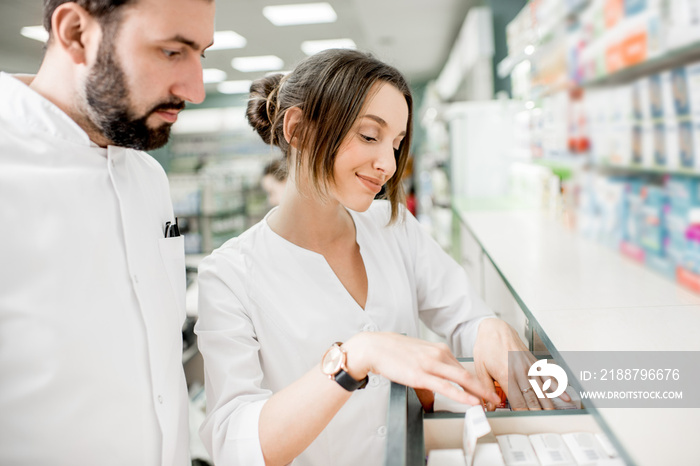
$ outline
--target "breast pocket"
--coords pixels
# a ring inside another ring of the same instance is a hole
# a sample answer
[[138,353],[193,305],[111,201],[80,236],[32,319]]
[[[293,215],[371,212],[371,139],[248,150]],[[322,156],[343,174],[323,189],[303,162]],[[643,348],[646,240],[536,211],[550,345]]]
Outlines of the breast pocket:
[[161,256],[170,286],[173,292],[174,299],[181,323],[184,322],[185,316],[186,271],[184,253],[184,236],[179,236],[159,239],[159,247]]

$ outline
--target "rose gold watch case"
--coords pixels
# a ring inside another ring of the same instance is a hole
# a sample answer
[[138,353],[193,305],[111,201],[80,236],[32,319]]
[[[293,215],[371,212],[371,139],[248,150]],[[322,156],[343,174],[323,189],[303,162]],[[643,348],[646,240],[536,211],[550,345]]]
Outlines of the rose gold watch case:
[[331,379],[334,379],[336,374],[341,370],[345,370],[346,355],[345,351],[341,348],[342,343],[336,341],[324,354],[321,363],[321,371]]

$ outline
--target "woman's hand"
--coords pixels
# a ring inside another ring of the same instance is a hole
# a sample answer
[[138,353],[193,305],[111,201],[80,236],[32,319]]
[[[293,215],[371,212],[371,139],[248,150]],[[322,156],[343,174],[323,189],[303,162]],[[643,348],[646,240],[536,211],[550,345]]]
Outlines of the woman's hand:
[[473,405],[481,404],[483,399],[496,404],[500,401],[490,380],[489,385],[485,385],[463,367],[445,344],[429,342],[393,333],[381,332],[366,332],[355,335],[342,345],[347,354],[347,365],[350,375],[357,380],[363,379],[369,372],[381,375],[390,380],[410,387],[429,390],[443,395],[458,402]]
[[[539,399],[529,383],[528,370],[537,360],[529,351],[517,334],[515,330],[501,319],[484,319],[480,324],[474,348],[474,359],[477,375],[482,385],[491,388],[494,380],[498,381],[505,392],[512,410],[550,410],[555,408],[550,398]],[[509,353],[513,352],[510,369],[514,372],[509,380]],[[569,395],[565,392],[559,397],[566,401],[570,401]],[[542,379],[537,376],[536,380],[541,389],[543,385]],[[487,410],[493,410],[496,406],[487,404]],[[552,379],[552,389],[556,389],[556,381]],[[514,381],[514,386],[509,386],[509,381]]]

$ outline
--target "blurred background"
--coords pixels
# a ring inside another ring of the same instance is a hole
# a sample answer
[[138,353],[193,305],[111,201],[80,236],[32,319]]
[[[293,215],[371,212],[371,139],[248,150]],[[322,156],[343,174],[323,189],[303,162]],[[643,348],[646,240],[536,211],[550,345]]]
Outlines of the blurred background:
[[[404,180],[410,209],[441,245],[463,264],[481,297],[527,339],[530,326],[501,277],[508,280],[482,257],[481,246],[460,225],[460,214],[477,208],[488,212],[521,209],[546,215],[560,233],[593,243],[654,273],[664,284],[700,293],[700,0],[333,0],[299,4],[277,0],[217,0],[216,37],[203,62],[207,100],[182,112],[167,146],[152,153],[168,173],[175,210],[184,236],[188,263],[188,319],[184,330],[185,364],[193,404],[202,408],[201,367],[192,330],[196,314],[196,265],[199,259],[260,220],[275,202],[266,190],[281,180],[262,178],[281,154],[264,144],[244,120],[247,94],[251,81],[272,72],[287,72],[305,57],[327,48],[355,48],[370,52],[404,72],[414,93],[414,138],[411,164]],[[0,71],[35,74],[41,63],[46,32],[41,26],[42,0],[0,0]],[[192,458],[206,460],[208,455],[195,443]],[[493,293],[487,283],[492,279],[502,284]],[[482,260],[468,260],[471,246]],[[510,241],[519,242],[518,232],[508,232]],[[194,438],[201,419],[192,419]]]
[[[245,122],[244,111],[250,81],[268,73],[289,71],[301,59],[327,47],[346,47],[369,51],[400,69],[410,81],[416,101],[413,159],[405,182],[416,215],[446,249],[452,248],[452,205],[459,199],[504,199],[546,210],[569,228],[606,245],[688,287],[700,289],[700,0],[339,0],[299,4],[274,0],[217,0],[216,39],[204,62],[207,97],[203,104],[188,106],[176,124],[169,145],[152,153],[169,174],[175,208],[186,232],[188,254],[205,254],[258,221],[272,205],[261,186],[264,167],[280,155],[262,142]],[[46,33],[41,26],[41,0],[0,0],[0,70],[18,73],[35,73],[40,65]]]

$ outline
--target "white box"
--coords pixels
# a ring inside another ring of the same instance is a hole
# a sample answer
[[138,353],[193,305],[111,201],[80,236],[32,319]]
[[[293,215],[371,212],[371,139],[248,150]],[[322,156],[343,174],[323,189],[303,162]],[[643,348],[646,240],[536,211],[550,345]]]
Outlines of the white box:
[[580,466],[594,466],[600,461],[610,459],[598,442],[594,434],[589,432],[576,432],[570,433],[562,434],[562,438],[567,446],[576,462]]
[[539,466],[539,462],[532,446],[529,440],[528,436],[520,434],[510,434],[506,435],[501,435],[497,436],[498,441],[506,466]]
[[559,434],[553,433],[545,433],[543,434],[534,434],[529,436],[530,442],[540,462],[541,466],[574,466],[576,463],[568,448]]

